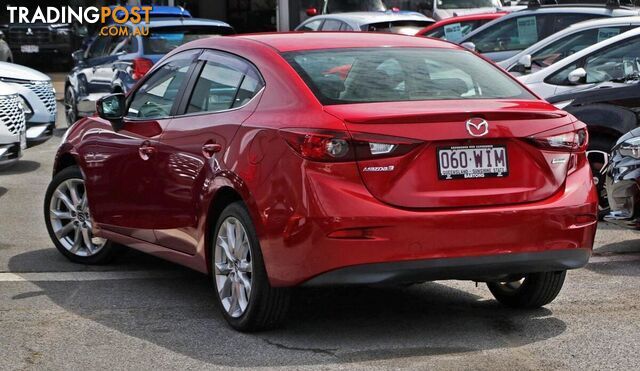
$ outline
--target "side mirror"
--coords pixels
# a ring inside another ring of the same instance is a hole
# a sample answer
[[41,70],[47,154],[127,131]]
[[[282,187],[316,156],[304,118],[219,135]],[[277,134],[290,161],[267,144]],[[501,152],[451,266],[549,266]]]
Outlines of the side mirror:
[[96,109],[99,117],[109,121],[116,132],[122,129],[126,103],[125,95],[121,93],[107,95],[99,99],[96,104]]
[[310,17],[314,16],[318,14],[318,12],[317,8],[310,8],[306,9],[306,14]]
[[528,55],[524,55],[518,60],[518,64],[522,65],[525,69],[530,69],[532,66],[532,59],[531,55],[527,54]]
[[472,42],[465,42],[461,44],[461,46],[467,49],[475,52],[476,51],[476,47],[474,43]]
[[569,73],[568,78],[569,82],[573,84],[580,84],[587,75],[586,69],[582,68],[577,68]]
[[84,50],[77,50],[71,54],[73,60],[76,65],[81,64],[83,61],[84,63]]

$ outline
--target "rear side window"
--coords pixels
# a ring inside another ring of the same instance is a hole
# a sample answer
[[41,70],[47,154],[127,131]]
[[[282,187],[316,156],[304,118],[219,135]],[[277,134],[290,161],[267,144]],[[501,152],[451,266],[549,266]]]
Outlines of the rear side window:
[[455,42],[460,40],[469,33],[479,27],[484,21],[466,21],[446,25],[437,28],[423,35],[424,37],[440,38],[448,41]]
[[532,62],[543,68],[551,65],[558,61],[567,57],[585,48],[627,31],[629,27],[614,26],[612,27],[607,27],[592,29],[574,33],[556,41],[536,52],[532,56]]
[[524,15],[526,16],[514,17],[494,24],[483,31],[465,41],[474,43],[477,51],[483,53],[504,51],[521,50],[525,49],[547,36],[551,29],[549,22],[553,20],[553,16],[541,15]]
[[343,23],[337,20],[327,19],[324,23],[322,27],[323,32],[324,31],[339,31],[341,27],[342,24]]
[[237,58],[217,53],[210,53],[193,90],[187,109],[187,113],[206,112],[218,112],[243,106],[251,100],[260,90],[264,85],[257,71],[249,64]]
[[418,20],[414,21],[397,21],[385,22],[369,24],[361,26],[362,31],[373,32],[394,33],[408,35],[415,35],[419,31],[424,28],[434,23],[435,22],[429,21],[423,21]]
[[322,21],[323,20],[313,20],[315,21],[311,21],[299,27],[298,31],[318,31],[321,25]]
[[358,49],[343,49],[321,50],[286,53],[284,56],[305,81],[321,102],[326,105],[371,102],[471,99],[536,99],[510,77],[489,63],[467,51],[443,49],[411,48],[362,48]]

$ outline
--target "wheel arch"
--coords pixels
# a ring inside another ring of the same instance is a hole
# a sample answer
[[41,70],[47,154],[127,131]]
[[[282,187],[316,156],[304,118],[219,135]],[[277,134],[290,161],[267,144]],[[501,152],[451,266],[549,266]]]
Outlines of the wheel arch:
[[79,165],[76,159],[72,154],[68,153],[63,153],[56,159],[56,163],[54,167],[54,170],[53,175],[57,174],[58,173],[64,169],[68,167],[75,166]]

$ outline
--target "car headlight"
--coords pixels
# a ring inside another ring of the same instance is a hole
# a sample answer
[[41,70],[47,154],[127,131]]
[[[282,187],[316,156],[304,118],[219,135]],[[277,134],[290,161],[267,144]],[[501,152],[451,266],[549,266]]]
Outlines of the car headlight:
[[24,98],[23,96],[19,95],[18,96],[18,100],[19,98],[22,107],[26,115],[29,115],[33,113],[33,111],[29,104],[28,103]]
[[573,103],[573,100],[565,100],[567,101],[563,101],[557,102],[553,104],[556,108],[561,109],[563,109]]
[[635,137],[627,140],[621,144],[618,150],[621,156],[629,156],[640,160],[640,137]]

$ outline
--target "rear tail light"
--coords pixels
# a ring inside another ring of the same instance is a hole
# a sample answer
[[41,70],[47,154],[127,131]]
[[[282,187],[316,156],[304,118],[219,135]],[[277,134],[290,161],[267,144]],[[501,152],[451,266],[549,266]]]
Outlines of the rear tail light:
[[574,131],[568,131],[560,132],[565,128],[561,128],[539,134],[535,136],[528,138],[530,142],[531,142],[542,149],[546,150],[568,152],[582,152],[586,151],[588,144],[588,133],[585,127]]
[[132,62],[132,66],[133,70],[132,77],[134,80],[138,80],[144,76],[151,69],[153,65],[153,61],[146,58],[134,58]]
[[331,162],[340,162],[394,157],[404,155],[417,146],[420,142],[411,139],[356,133],[352,136],[344,131],[336,131],[317,129],[295,128],[297,129],[284,129],[280,130],[281,135],[294,150],[305,159],[316,161]]
[[576,130],[574,129],[568,132],[566,128],[559,128],[536,135],[527,139],[543,150],[566,152],[570,152],[567,169],[569,175],[587,161],[586,154],[589,139],[586,126]]

